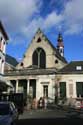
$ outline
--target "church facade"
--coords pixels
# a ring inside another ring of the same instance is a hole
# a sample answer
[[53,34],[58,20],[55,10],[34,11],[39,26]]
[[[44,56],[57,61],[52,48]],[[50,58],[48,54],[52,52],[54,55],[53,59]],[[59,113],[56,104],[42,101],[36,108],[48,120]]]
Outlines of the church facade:
[[63,67],[67,65],[67,62],[65,58],[64,57],[64,50],[63,39],[60,33],[58,36],[57,42],[57,46],[56,49],[48,39],[45,34],[40,30],[42,29],[38,29],[35,35],[27,49],[21,62],[18,63],[18,65],[16,65],[15,69],[10,70],[6,70],[5,73],[5,77],[13,86],[13,91],[16,92],[23,92],[27,95],[29,95],[33,98],[39,99],[41,97],[45,96],[50,98],[53,99],[55,98],[55,94],[56,92],[55,88],[57,72],[58,71],[63,68]]

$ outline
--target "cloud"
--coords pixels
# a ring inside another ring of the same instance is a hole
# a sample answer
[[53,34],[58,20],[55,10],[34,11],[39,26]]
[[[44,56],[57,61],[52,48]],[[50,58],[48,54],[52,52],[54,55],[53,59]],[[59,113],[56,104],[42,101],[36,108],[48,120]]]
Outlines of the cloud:
[[60,16],[55,13],[57,12],[53,12],[49,14],[44,18],[40,16],[36,18],[35,18],[26,26],[22,27],[22,31],[21,29],[22,32],[28,39],[32,37],[39,27],[43,30],[48,31],[46,30],[50,30],[50,27],[51,29],[54,25],[55,27],[62,21],[62,17],[60,14]]
[[[69,35],[78,34],[82,33],[83,29],[83,6],[82,7],[83,3],[83,0],[68,0],[68,3],[66,0],[63,1],[66,1],[66,2],[67,3],[63,2],[64,6],[64,8],[61,13],[57,13],[57,12],[58,11],[54,10],[46,15],[46,17],[42,18],[44,17],[39,17],[39,18],[37,21],[36,19],[31,22],[32,24],[30,24],[29,29],[31,25],[31,28],[34,23],[35,30],[36,29],[37,29],[36,27],[38,26],[43,27],[41,28],[47,31],[52,29],[50,28],[58,29],[58,31],[60,26],[62,30],[65,34]],[[41,22],[40,20],[41,18]]]
[[[42,2],[39,1],[41,0],[13,0],[15,1],[7,0],[0,0],[0,18],[3,22],[8,30],[9,34],[14,34],[14,40],[13,38],[10,38],[15,41],[15,44],[17,43],[16,41],[19,39],[21,42],[22,44],[23,40],[22,38],[22,42],[20,38],[18,38],[16,34],[20,33],[19,34],[19,37],[24,35],[28,40],[31,40],[33,36],[38,28],[39,27],[44,30],[46,31],[50,31],[53,27],[53,29],[58,29],[56,28],[62,27],[62,30],[64,30],[64,33],[69,35],[70,34],[78,34],[82,32],[83,30],[83,9],[82,4],[83,6],[83,0],[63,0],[63,3],[62,0],[60,0],[58,3],[58,0],[52,0],[50,3],[51,7],[54,5],[56,5],[56,8],[54,8],[53,6],[53,10],[50,12],[46,13],[44,17],[43,18],[42,13],[40,16],[40,12],[43,12],[44,14],[44,10],[42,10]],[[58,14],[56,9],[58,6],[64,6],[64,7],[61,12],[61,10],[60,9],[60,14],[59,12]],[[15,37],[16,36],[16,39]]]
[[52,12],[46,17],[49,17],[45,20],[47,28],[56,27],[56,26],[58,27],[62,27],[62,29],[64,32],[64,33],[69,35],[76,34],[80,34],[83,30],[83,12],[82,14],[83,10],[83,0],[68,0],[68,3],[67,0],[63,0],[63,5],[61,0],[58,2],[58,0],[52,0],[52,3],[50,4],[54,5],[56,3],[59,5],[64,6],[64,9],[62,9],[62,12],[58,14],[54,11]]
[[62,15],[59,15],[54,11],[48,15],[47,16],[44,21],[44,28],[50,28],[54,26],[59,25],[59,24],[63,19]]
[[37,18],[35,18],[30,22],[29,23],[27,26],[22,27],[21,31],[29,40],[32,36],[33,37],[34,34],[40,26],[41,28],[44,21],[44,19],[40,17]]
[[82,7],[83,3],[83,0],[73,0],[69,2],[68,2],[65,7],[63,14],[64,23],[65,31],[66,34],[78,34],[82,32],[83,30],[83,12],[82,14],[83,10],[83,5]]
[[76,34],[80,34],[83,30],[83,26],[80,25],[82,24],[75,24],[68,26],[68,30],[67,28],[64,33],[68,35],[69,33],[69,35]]
[[52,0],[51,4],[54,5],[56,2],[56,4],[64,6],[64,7],[60,13],[56,13],[58,12],[55,10],[48,14],[44,21],[44,26],[45,30],[46,28],[50,30],[51,28],[55,28],[59,29],[59,27],[61,27],[64,33],[70,35],[74,34],[78,34],[82,33],[83,29],[83,12],[82,14],[83,10],[83,5],[82,7],[83,3],[83,0],[68,0],[68,3],[67,0],[63,0],[63,5],[61,0],[58,2],[58,0]]
[[15,31],[13,32],[17,31],[16,32],[20,31],[21,27],[22,26],[26,24],[30,19],[33,15],[33,14],[37,13],[36,14],[39,12],[39,7],[40,5],[39,0],[34,0],[36,1],[32,0],[12,0],[14,1],[10,0],[0,0],[0,18],[3,22],[9,31]]

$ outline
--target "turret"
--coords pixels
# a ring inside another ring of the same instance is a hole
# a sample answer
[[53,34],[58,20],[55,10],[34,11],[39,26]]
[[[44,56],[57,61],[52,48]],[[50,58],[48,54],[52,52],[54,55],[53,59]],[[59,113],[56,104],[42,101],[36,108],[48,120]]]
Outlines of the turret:
[[64,48],[63,39],[61,33],[59,33],[58,36],[57,43],[58,41],[57,45],[57,49],[62,57],[63,55],[64,57]]

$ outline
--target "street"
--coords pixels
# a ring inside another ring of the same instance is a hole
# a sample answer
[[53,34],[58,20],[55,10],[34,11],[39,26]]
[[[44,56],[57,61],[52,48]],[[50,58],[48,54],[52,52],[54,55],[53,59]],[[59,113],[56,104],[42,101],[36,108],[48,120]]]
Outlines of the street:
[[57,109],[53,110],[49,109],[45,110],[44,109],[40,110],[36,110],[26,111],[21,115],[19,117],[19,121],[18,119],[17,125],[26,125],[30,124],[28,125],[33,124],[51,124],[49,125],[53,124],[57,125],[55,124],[60,125],[58,124],[62,125],[70,123],[70,124],[74,123],[78,123],[78,124],[83,122],[83,119],[81,118],[71,118],[71,119],[66,117],[66,113],[67,115],[66,111],[62,111]]
[[56,118],[54,117],[58,118],[56,117],[60,118],[58,117],[62,118],[60,117],[65,117],[65,113],[63,110],[63,112],[59,110],[55,109],[57,110],[46,109],[48,110],[41,109],[39,110],[37,110],[25,111],[23,115],[20,115],[19,119],[32,119],[30,118],[34,119],[47,118]]

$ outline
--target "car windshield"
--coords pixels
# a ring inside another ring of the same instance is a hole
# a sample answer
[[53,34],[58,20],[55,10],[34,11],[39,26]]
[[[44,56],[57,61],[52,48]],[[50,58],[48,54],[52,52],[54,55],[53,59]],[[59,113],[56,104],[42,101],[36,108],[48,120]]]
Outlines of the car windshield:
[[8,115],[9,113],[9,105],[7,104],[0,104],[0,115]]

